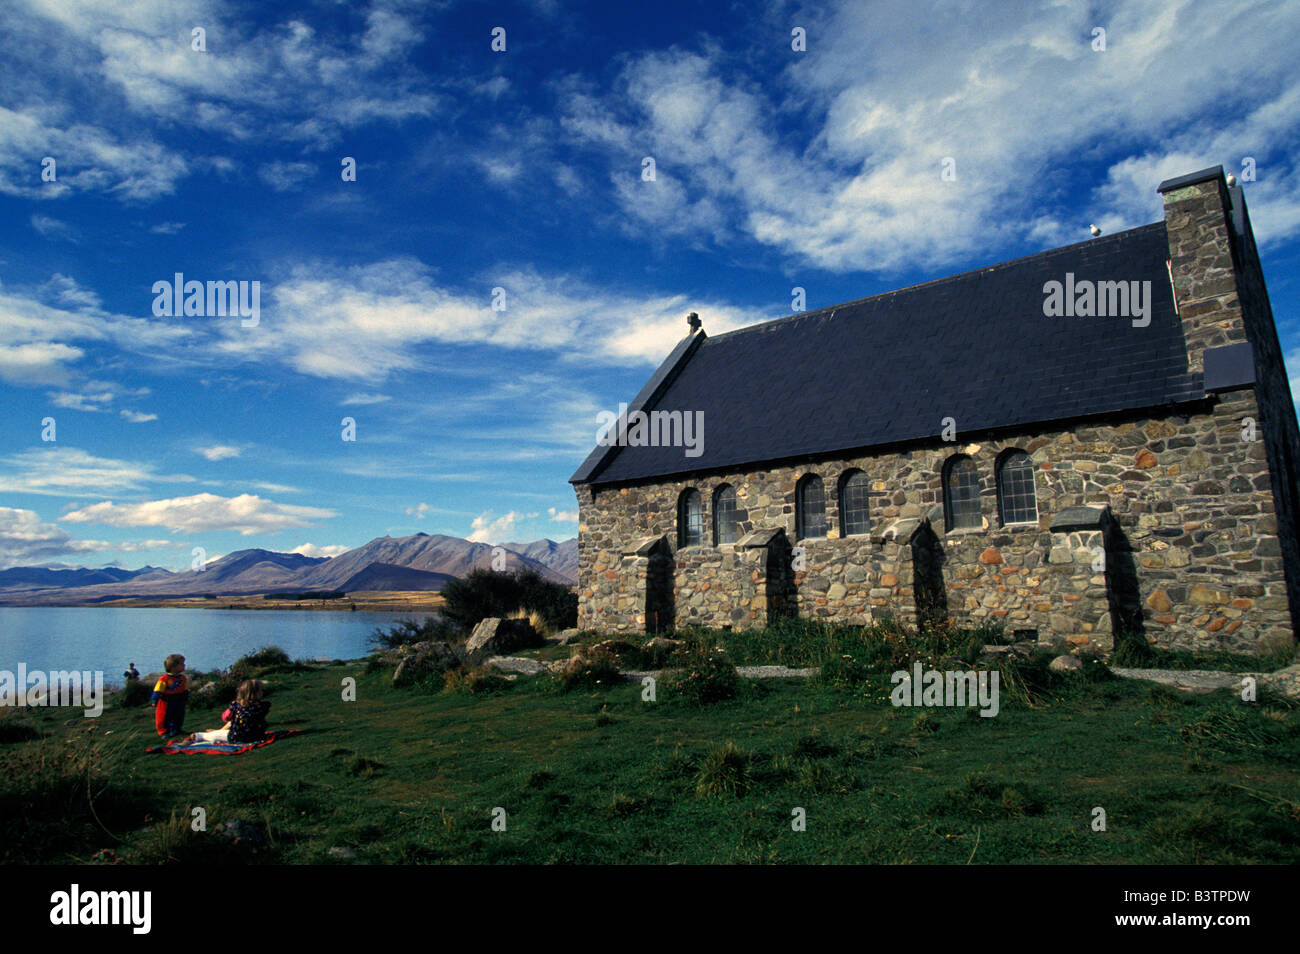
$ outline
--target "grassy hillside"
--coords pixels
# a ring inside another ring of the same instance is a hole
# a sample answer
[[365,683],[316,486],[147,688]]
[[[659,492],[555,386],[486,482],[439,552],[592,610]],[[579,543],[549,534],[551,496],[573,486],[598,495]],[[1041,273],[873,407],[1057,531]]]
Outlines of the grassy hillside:
[[[746,682],[735,699],[695,708],[672,698],[661,681],[657,703],[644,703],[636,683],[565,694],[549,675],[477,682],[475,692],[391,688],[391,671],[359,663],[287,666],[269,668],[273,727],[304,729],[305,734],[238,757],[142,754],[154,741],[151,709],[112,706],[97,721],[71,717],[67,711],[9,712],[0,721],[0,861],[11,863],[113,860],[122,862],[455,863],[563,862],[1106,863],[1300,863],[1300,712],[1280,699],[1246,705],[1227,692],[1194,697],[1132,681],[1056,676],[1036,688],[1037,709],[1006,688],[997,718],[981,718],[971,710],[894,708],[887,676]],[[233,817],[250,823],[254,837],[223,839],[213,829]],[[190,709],[187,730],[215,726],[214,710]],[[188,824],[193,806],[207,810],[207,833],[193,833]],[[357,702],[341,701],[343,678],[357,679]],[[1092,810],[1107,811],[1107,832],[1091,831]],[[791,830],[795,807],[806,809],[807,831]],[[491,830],[493,808],[506,811],[506,831]]]

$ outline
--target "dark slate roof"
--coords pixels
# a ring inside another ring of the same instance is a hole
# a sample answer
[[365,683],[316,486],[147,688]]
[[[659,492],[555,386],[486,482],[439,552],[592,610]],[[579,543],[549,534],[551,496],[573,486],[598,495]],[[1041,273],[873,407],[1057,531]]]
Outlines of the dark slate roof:
[[[937,438],[945,417],[954,417],[958,435],[1195,400],[1204,396],[1201,373],[1189,373],[1182,327],[1174,307],[1167,268],[1168,244],[1163,221],[963,274],[710,337],[699,334],[686,337],[637,398],[647,410],[704,411],[704,453],[688,458],[680,447],[597,447],[571,481],[607,484]],[[1151,281],[1151,324],[1138,329],[1126,318],[1045,317],[1043,284],[1064,279],[1068,271],[1079,281]]]

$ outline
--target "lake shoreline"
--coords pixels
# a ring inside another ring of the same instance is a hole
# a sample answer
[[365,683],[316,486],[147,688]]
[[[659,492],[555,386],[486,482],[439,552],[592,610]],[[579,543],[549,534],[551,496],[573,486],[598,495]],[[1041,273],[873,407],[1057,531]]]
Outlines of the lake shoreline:
[[436,593],[401,591],[360,591],[347,597],[335,600],[295,600],[268,598],[262,594],[235,594],[210,598],[202,597],[131,597],[94,601],[0,601],[0,608],[134,608],[232,610],[271,610],[357,612],[398,612],[435,613],[441,610],[444,601]]
[[0,607],[0,630],[6,637],[0,644],[0,672],[16,672],[21,665],[31,672],[87,671],[103,673],[107,681],[115,683],[131,661],[143,672],[158,672],[169,654],[186,656],[188,670],[210,672],[225,669],[242,656],[272,646],[281,648],[291,659],[361,659],[373,650],[375,631],[387,632],[404,621],[436,616],[438,611],[403,607],[372,611],[323,607],[308,611],[255,612],[236,606],[223,613],[182,612],[172,607],[98,606],[71,607]]

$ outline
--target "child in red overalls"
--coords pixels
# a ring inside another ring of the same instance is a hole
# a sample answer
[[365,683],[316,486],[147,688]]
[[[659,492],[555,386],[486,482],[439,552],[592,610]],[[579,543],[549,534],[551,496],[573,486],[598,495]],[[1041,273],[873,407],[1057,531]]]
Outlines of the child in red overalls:
[[181,735],[189,692],[187,678],[184,673],[185,656],[177,654],[167,656],[164,663],[164,674],[156,683],[152,696],[152,701],[156,709],[155,721],[158,734],[163,737]]

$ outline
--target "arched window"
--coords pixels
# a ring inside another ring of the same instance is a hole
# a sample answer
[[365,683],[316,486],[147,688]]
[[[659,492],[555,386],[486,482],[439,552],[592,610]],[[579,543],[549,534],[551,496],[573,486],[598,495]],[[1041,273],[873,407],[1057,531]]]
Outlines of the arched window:
[[997,470],[998,497],[1001,521],[1004,526],[1008,524],[1036,522],[1038,518],[1033,465],[1028,455],[1022,451],[1016,450],[1004,455]]
[[859,470],[852,470],[845,473],[840,479],[839,500],[839,513],[842,536],[868,533],[870,528],[868,508],[868,480],[866,474]]
[[678,505],[678,547],[699,546],[702,542],[702,519],[701,500],[699,492],[691,487],[680,494]]
[[964,455],[955,455],[946,463],[943,483],[946,521],[948,530],[967,528],[978,528],[982,526],[978,474],[973,459]]
[[733,544],[737,542],[738,534],[738,523],[736,509],[736,491],[731,485],[723,485],[714,492],[713,527],[714,545]]
[[796,534],[799,539],[808,538],[825,537],[827,528],[824,485],[822,479],[817,474],[807,474],[799,482],[796,489],[796,513],[797,521]]

